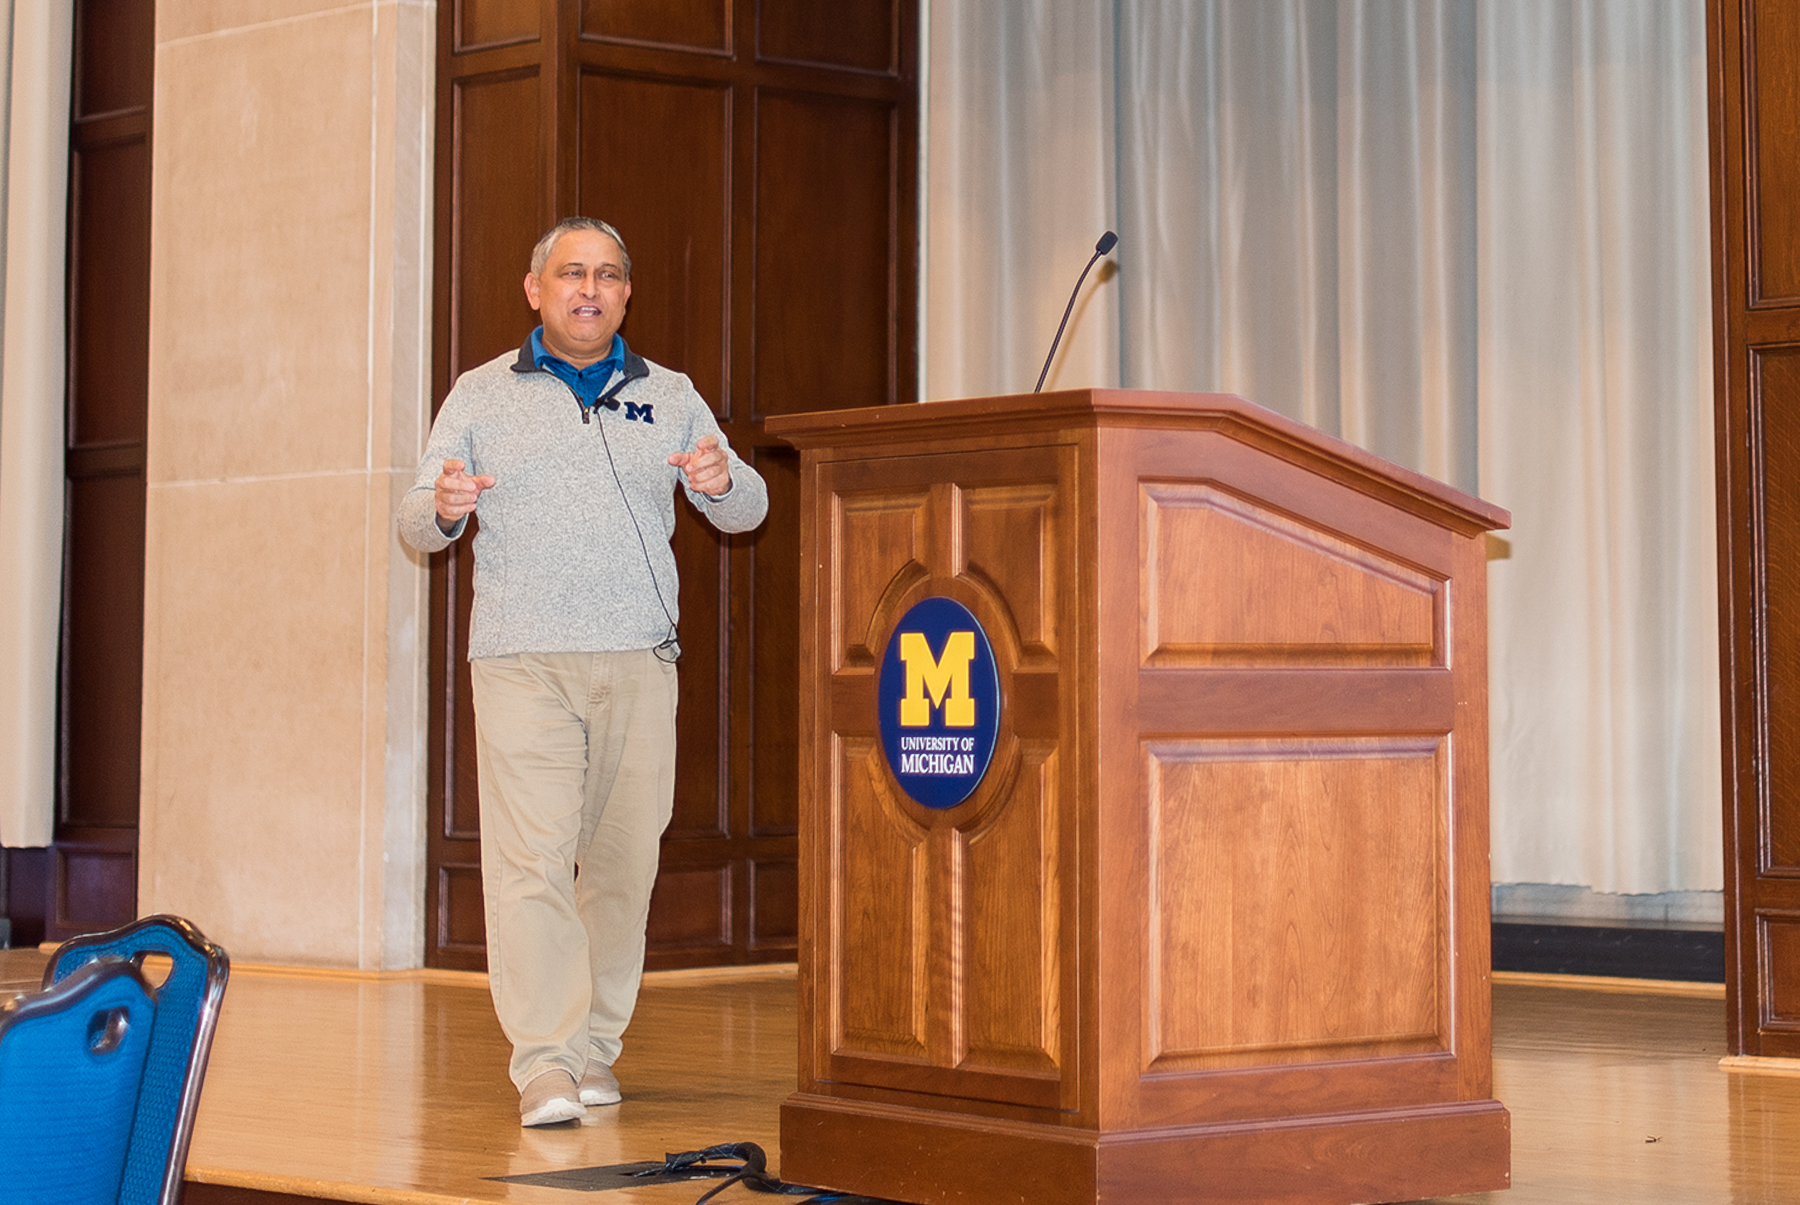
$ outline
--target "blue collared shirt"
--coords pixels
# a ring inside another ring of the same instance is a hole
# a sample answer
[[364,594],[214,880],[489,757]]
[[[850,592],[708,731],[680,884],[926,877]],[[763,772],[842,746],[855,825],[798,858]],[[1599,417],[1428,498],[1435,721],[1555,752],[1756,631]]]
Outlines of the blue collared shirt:
[[616,372],[622,371],[625,347],[622,338],[616,332],[606,357],[580,370],[546,350],[542,340],[543,329],[540,324],[531,335],[531,351],[536,365],[556,376],[570,387],[581,400],[584,410],[591,409]]

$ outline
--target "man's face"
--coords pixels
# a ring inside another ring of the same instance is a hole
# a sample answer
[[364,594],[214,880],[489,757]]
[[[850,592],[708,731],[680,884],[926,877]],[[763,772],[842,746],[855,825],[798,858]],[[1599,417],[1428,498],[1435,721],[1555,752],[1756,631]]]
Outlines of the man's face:
[[625,277],[622,254],[615,240],[595,230],[578,229],[562,234],[552,247],[541,275],[527,274],[523,286],[531,307],[540,313],[544,329],[543,340],[548,351],[580,369],[605,357],[623,320],[631,289]]

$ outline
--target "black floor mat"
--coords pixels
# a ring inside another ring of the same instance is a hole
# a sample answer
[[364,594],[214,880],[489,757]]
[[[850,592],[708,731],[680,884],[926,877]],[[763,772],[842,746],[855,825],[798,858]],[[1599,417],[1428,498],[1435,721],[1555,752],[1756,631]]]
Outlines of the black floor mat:
[[624,1188],[719,1179],[718,1175],[702,1169],[686,1169],[672,1173],[666,1171],[663,1162],[639,1162],[537,1173],[485,1178],[491,1181],[514,1183],[584,1192],[598,1192]]

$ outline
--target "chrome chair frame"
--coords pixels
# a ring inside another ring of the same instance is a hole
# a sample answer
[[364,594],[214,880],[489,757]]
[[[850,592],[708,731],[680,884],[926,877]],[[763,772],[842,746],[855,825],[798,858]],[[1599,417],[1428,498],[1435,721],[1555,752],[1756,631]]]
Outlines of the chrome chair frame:
[[174,963],[168,977],[155,989],[157,1005],[140,1098],[133,1123],[124,1177],[118,1199],[121,1205],[174,1205],[180,1195],[187,1154],[213,1037],[229,975],[229,956],[188,920],[170,915],[155,915],[111,931],[72,938],[55,951],[43,978],[47,988],[97,959],[123,959],[141,970],[149,955],[165,955]]

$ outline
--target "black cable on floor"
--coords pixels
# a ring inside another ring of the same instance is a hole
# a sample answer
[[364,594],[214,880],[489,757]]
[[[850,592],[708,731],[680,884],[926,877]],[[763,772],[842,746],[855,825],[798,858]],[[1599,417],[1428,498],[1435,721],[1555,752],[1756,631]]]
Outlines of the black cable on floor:
[[[698,1198],[695,1205],[703,1205],[734,1184],[741,1184],[755,1192],[805,1198],[799,1205],[905,1205],[902,1203],[785,1182],[768,1172],[766,1152],[756,1143],[742,1142],[715,1145],[701,1150],[668,1154],[662,1167],[638,1174],[642,1175],[702,1172],[722,1177],[723,1181]],[[738,1160],[737,1165],[711,1166],[711,1160]]]

